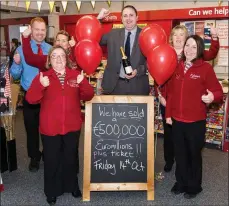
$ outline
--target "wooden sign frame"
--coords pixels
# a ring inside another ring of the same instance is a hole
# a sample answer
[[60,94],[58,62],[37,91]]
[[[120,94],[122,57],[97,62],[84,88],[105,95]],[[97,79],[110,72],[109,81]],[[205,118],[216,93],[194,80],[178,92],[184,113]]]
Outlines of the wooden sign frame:
[[[90,191],[122,191],[147,190],[147,200],[154,200],[154,97],[150,96],[141,96],[107,95],[102,95],[100,96],[95,96],[90,102],[86,102],[85,119],[84,156],[84,161],[83,184],[83,201],[90,201]],[[100,104],[109,103],[129,103],[127,104],[136,103],[147,103],[147,183],[90,183],[91,173],[91,153],[92,131],[91,132],[92,124],[92,103],[102,103]]]

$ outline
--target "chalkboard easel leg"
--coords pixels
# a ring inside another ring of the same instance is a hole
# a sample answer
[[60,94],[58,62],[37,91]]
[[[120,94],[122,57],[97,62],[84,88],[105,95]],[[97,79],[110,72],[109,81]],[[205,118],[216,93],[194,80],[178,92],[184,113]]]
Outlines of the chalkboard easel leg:
[[154,200],[154,193],[153,188],[149,188],[147,191],[147,200]]
[[83,201],[90,201],[90,190],[83,190]]

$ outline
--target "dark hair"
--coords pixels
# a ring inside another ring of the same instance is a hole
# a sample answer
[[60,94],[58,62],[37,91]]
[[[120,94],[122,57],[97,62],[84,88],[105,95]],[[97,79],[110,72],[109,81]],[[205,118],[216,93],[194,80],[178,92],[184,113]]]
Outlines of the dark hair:
[[137,11],[135,7],[131,5],[127,5],[124,7],[123,8],[121,12],[122,15],[124,10],[124,9],[129,8],[133,9],[136,15],[137,16],[138,16]]
[[190,62],[194,62],[195,60],[203,58],[204,54],[204,50],[205,48],[203,39],[198,35],[192,35],[188,37],[185,42],[182,54],[182,58],[185,62],[186,58],[184,54],[184,49],[188,40],[191,38],[194,39],[197,45],[197,54],[196,58],[195,58]]
[[18,47],[19,45],[18,39],[14,38],[10,41],[15,44],[15,47]]

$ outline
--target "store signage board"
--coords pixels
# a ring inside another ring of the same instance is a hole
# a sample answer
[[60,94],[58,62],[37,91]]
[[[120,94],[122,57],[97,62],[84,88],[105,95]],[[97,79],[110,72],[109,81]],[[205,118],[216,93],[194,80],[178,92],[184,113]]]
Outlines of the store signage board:
[[[229,6],[219,6],[215,7],[205,7],[197,8],[177,9],[161,10],[141,11],[138,12],[138,19],[139,21],[146,20],[150,21],[151,20],[164,20],[171,19],[171,17],[174,19],[194,19],[201,18],[205,19],[210,18],[224,18],[228,17],[229,10]],[[110,15],[103,19],[103,22],[114,22],[121,21],[121,13],[111,13]]]
[[102,95],[100,96],[95,96],[92,101],[86,103],[85,120],[84,158],[83,196],[83,201],[90,201],[90,191],[118,191],[143,190],[147,191],[147,200],[154,200],[154,98],[151,96],[124,96]]

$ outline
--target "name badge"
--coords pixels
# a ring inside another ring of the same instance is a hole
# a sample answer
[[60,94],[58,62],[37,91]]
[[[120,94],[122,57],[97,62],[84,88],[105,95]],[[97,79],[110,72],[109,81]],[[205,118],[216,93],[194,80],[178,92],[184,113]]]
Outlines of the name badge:
[[68,80],[67,83],[70,87],[79,87],[78,82],[77,84],[77,80],[73,79],[72,80]]
[[190,74],[190,78],[193,79],[199,79],[200,77],[200,75],[192,74]]

